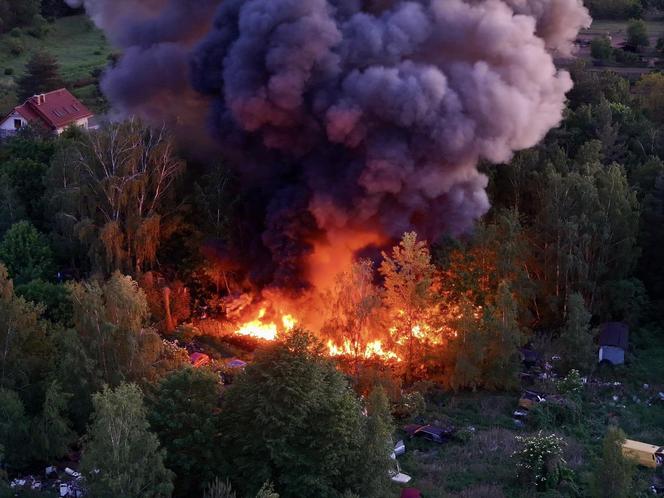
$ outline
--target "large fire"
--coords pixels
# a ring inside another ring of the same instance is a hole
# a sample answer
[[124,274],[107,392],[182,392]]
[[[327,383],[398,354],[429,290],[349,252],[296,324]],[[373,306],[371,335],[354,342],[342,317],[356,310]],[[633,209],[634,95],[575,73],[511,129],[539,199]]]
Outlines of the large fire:
[[[240,325],[235,332],[237,335],[250,336],[259,339],[271,341],[276,340],[279,334],[279,328],[276,322],[266,322],[265,317],[267,310],[264,306],[259,311],[256,318]],[[281,317],[281,329],[285,331],[290,331],[297,325],[297,321],[292,315],[286,314]]]

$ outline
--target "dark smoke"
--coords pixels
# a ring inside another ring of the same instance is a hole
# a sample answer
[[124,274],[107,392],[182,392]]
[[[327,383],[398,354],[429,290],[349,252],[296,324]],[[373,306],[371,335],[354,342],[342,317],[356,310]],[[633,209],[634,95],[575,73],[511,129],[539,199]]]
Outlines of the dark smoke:
[[[214,138],[232,153],[237,167],[261,212],[261,247],[273,264],[272,278],[276,284],[293,285],[292,279],[302,274],[304,256],[311,251],[311,240],[339,230],[374,230],[394,239],[413,228],[431,241],[445,232],[461,233],[490,208],[485,191],[487,180],[475,167],[482,158],[494,163],[508,162],[514,151],[533,146],[561,121],[566,94],[572,85],[568,72],[556,70],[553,54],[568,55],[580,27],[589,25],[590,18],[579,0],[212,0],[195,2],[180,0],[86,0],[85,5],[92,17],[126,53],[119,64],[107,74],[103,87],[116,108],[155,120],[174,120],[198,127],[207,114]],[[215,8],[214,23],[208,23]]]

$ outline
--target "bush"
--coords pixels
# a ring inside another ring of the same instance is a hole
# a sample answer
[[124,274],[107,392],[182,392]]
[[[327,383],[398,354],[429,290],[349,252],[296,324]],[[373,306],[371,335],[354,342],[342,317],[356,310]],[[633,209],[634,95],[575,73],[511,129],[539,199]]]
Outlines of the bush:
[[610,41],[608,37],[604,36],[602,37],[598,37],[593,39],[591,43],[591,54],[593,58],[603,61],[606,61],[611,59],[613,55],[613,49]]
[[14,69],[12,68],[5,68],[4,73],[6,76],[10,76],[14,74]]
[[554,434],[546,435],[540,432],[532,436],[516,437],[517,441],[522,444],[522,448],[512,455],[516,461],[517,473],[518,478],[528,486],[535,486],[538,491],[543,491],[554,488],[561,482],[562,478],[568,471],[567,465],[563,457],[563,448],[565,444],[562,438]]
[[640,58],[637,54],[627,51],[620,49],[615,49],[613,53],[614,57],[618,63],[623,64],[633,65],[638,64],[641,62]]
[[631,19],[627,28],[627,44],[637,50],[641,48],[649,46],[650,42],[648,37],[646,25],[643,20]]
[[567,376],[555,382],[556,387],[559,393],[563,395],[566,395],[577,398],[577,399],[581,397],[583,390],[583,381],[577,369],[572,369]]
[[547,429],[552,430],[562,426],[577,426],[581,420],[581,408],[579,403],[570,399],[560,399],[556,400],[548,400],[534,406],[529,412],[527,420],[529,426],[535,429],[543,430]]
[[23,32],[21,29],[21,28],[16,27],[12,29],[9,34],[12,38],[21,38],[23,34]]
[[24,43],[20,39],[14,38],[9,38],[6,43],[9,50],[12,55],[16,56],[20,55],[24,52],[25,48]]

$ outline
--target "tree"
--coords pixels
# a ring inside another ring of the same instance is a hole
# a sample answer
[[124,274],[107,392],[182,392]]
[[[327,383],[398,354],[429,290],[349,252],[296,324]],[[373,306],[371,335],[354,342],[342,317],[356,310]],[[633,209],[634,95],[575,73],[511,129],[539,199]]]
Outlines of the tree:
[[608,37],[604,36],[594,38],[591,42],[591,54],[593,58],[598,59],[602,61],[606,61],[612,58],[613,52],[613,48],[610,41]]
[[225,450],[224,474],[230,477],[236,489],[246,494],[255,494],[266,481],[273,482],[283,497],[338,497],[346,489],[361,490],[365,476],[361,476],[362,461],[366,458],[364,422],[359,402],[343,377],[323,353],[323,347],[310,334],[296,330],[282,342],[273,343],[256,353],[255,360],[226,392],[222,401],[223,425],[222,446]]
[[368,414],[367,429],[366,458],[364,462],[364,496],[380,498],[389,495],[389,471],[393,464],[390,456],[393,451],[393,444],[392,435],[394,431],[394,425],[390,409],[389,401],[386,393],[382,386],[376,386],[372,391],[367,400],[367,410]]
[[614,498],[628,498],[633,496],[633,479],[635,468],[634,463],[628,460],[623,456],[621,447],[625,440],[625,435],[619,428],[611,426],[608,430],[603,440],[602,447],[602,455],[595,465],[591,490],[593,498],[603,498],[608,495]]
[[38,397],[39,386],[45,375],[50,361],[51,350],[44,326],[40,319],[40,309],[15,295],[13,285],[4,266],[0,265],[0,387],[15,389],[21,392],[25,400],[29,400],[34,397]]
[[57,59],[47,52],[41,51],[33,54],[25,66],[25,73],[18,81],[18,86],[17,93],[19,100],[23,101],[35,95],[49,92],[63,87],[64,83],[59,73],[60,69]]
[[71,284],[70,289],[73,305],[73,317],[74,327],[88,356],[93,360],[103,382],[115,387],[124,380],[140,382],[147,380],[155,380],[158,364],[164,349],[162,341],[156,333],[147,327],[148,315],[148,307],[145,294],[131,278],[115,272],[108,281],[102,283],[92,282]]
[[155,395],[149,405],[149,419],[152,430],[156,433],[167,452],[165,461],[166,467],[173,471],[176,476],[174,496],[201,496],[203,484],[214,480],[220,461],[219,448],[219,408],[220,388],[219,377],[210,370],[187,367],[170,374],[159,382]]
[[388,313],[390,321],[393,325],[396,343],[406,344],[406,381],[412,379],[417,345],[419,341],[418,335],[426,335],[428,322],[434,309],[434,297],[433,288],[435,273],[435,267],[431,262],[431,257],[425,242],[418,241],[416,233],[405,233],[401,241],[397,246],[393,247],[391,257],[384,253],[379,272],[384,279],[384,303]]
[[46,279],[52,276],[54,265],[51,249],[45,236],[40,233],[29,221],[22,221],[13,225],[7,232],[0,243],[0,259],[4,262],[12,277],[17,284],[24,284],[36,279]]
[[34,458],[43,462],[49,462],[55,459],[60,459],[66,455],[70,446],[77,437],[71,428],[66,412],[71,394],[65,393],[57,381],[52,381],[47,389],[41,414],[34,420],[32,433],[33,437],[32,445]]
[[637,83],[635,88],[635,92],[638,96],[644,110],[652,120],[660,124],[664,124],[664,74],[660,73],[650,73],[643,76]]
[[139,275],[155,263],[158,249],[162,241],[170,237],[181,224],[173,189],[176,180],[185,168],[185,163],[174,156],[174,144],[164,129],[146,128],[136,120],[113,124],[99,131],[84,135],[76,148],[62,151],[48,173],[50,188],[48,193],[50,204],[58,213],[55,218],[68,221],[58,225],[59,232],[65,237],[82,241],[95,268],[109,272],[117,270]]
[[6,389],[0,387],[0,445],[4,450],[3,461],[13,467],[20,467],[26,464],[31,455],[28,442],[29,438],[28,434],[29,420],[25,413],[25,409],[18,395],[14,391]]
[[448,367],[446,382],[455,391],[464,388],[476,389],[483,384],[483,371],[484,359],[487,349],[487,336],[483,328],[483,323],[478,319],[476,309],[467,297],[463,297],[459,306],[458,317],[452,324],[456,334],[452,336],[444,353]]
[[84,447],[81,465],[90,495],[101,498],[110,498],[120,496],[124,498],[154,498],[170,496],[173,488],[171,481],[174,475],[164,467],[165,451],[160,448],[158,439],[149,429],[141,391],[135,384],[123,384],[114,389],[106,388],[93,397],[94,411],[87,441]]
[[644,21],[639,19],[632,19],[629,23],[627,29],[627,44],[637,50],[649,46],[650,42],[648,36],[647,27]]
[[372,261],[363,260],[352,264],[348,270],[341,273],[337,276],[334,286],[324,297],[324,301],[327,305],[325,322],[322,329],[323,334],[337,344],[348,344],[353,355],[356,380],[359,373],[359,362],[370,339],[375,339],[376,324],[381,303],[381,297],[377,288],[374,284],[374,273]]
[[582,296],[578,293],[574,293],[569,296],[567,304],[567,312],[564,326],[560,332],[559,342],[561,354],[561,367],[565,372],[573,368],[582,371],[587,371],[593,363],[593,335],[590,326],[591,315],[587,310]]
[[0,33],[7,31],[16,26],[26,26],[31,24],[40,11],[41,0],[0,0]]
[[16,287],[16,291],[17,295],[36,305],[40,305],[44,307],[43,317],[53,322],[66,326],[71,326],[73,317],[73,308],[69,288],[63,284],[56,284],[39,280],[32,280],[31,282]]
[[514,387],[518,381],[517,375],[521,364],[518,349],[524,342],[524,336],[517,321],[517,305],[508,283],[503,281],[499,286],[494,304],[487,307],[484,316],[484,326],[487,336],[485,358],[484,356],[485,368],[483,376],[483,384],[489,388],[507,388]]

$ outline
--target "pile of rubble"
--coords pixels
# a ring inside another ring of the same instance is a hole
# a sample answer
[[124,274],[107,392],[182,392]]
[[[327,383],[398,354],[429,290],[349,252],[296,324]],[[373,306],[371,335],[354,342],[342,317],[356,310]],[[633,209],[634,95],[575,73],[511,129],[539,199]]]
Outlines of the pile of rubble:
[[62,498],[81,498],[86,495],[83,480],[81,473],[66,466],[62,472],[55,466],[49,466],[45,470],[43,479],[34,475],[30,475],[14,478],[10,483],[11,488],[17,490],[48,491],[54,491]]

